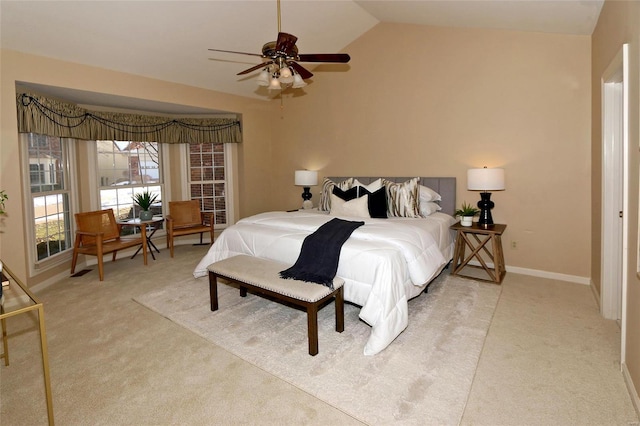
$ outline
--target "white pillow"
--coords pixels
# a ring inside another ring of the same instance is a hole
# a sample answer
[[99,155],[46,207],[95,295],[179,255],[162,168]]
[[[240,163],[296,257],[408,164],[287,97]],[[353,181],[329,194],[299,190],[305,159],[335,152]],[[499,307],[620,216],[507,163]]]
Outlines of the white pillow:
[[348,201],[342,199],[334,194],[330,194],[331,202],[331,209],[329,214],[333,216],[343,216],[365,218],[370,218],[368,207],[368,193],[358,198]]
[[441,201],[441,195],[436,192],[430,188],[426,187],[427,186],[420,185],[419,188],[419,197],[421,202],[424,201],[428,202],[429,201]]
[[434,202],[427,202],[421,201],[420,204],[420,214],[424,217],[428,216],[435,212],[442,210],[441,206],[438,203]]
[[365,188],[370,192],[372,193],[378,190],[383,187],[382,178],[378,178],[378,179],[374,181],[367,185],[363,184],[356,179],[354,180],[353,185],[354,186],[359,186]]

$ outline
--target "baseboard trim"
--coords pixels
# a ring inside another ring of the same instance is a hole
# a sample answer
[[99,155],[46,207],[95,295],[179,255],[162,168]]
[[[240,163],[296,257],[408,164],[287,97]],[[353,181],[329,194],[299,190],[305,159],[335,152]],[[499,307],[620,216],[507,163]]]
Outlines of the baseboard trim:
[[[43,290],[61,280],[67,278],[71,275],[69,270],[66,270],[59,273],[29,288],[36,296],[38,292]],[[76,266],[76,270],[78,271],[88,267],[97,267],[97,258],[94,256],[85,256],[84,261],[80,261]],[[199,244],[200,240],[198,235],[194,235],[178,239],[174,242],[175,246]],[[132,256],[137,249],[135,246],[118,252],[118,259],[123,259]],[[168,257],[169,250],[163,242],[165,241],[164,236],[161,238],[154,238],[154,243],[159,246],[161,252],[166,252]],[[104,263],[111,262],[111,255],[109,254],[104,257]],[[210,245],[208,236],[204,237],[203,245]],[[28,300],[25,295],[25,300],[16,300],[23,302]],[[143,257],[140,252],[137,257]],[[148,261],[152,261],[150,254]],[[142,259],[140,259],[141,265],[142,263]]]
[[[509,272],[537,277],[557,280],[581,284],[590,286],[593,292],[599,307],[600,303],[599,296],[590,278],[539,270],[511,266],[507,265],[505,269]],[[62,272],[59,274],[55,275],[33,287],[31,290],[37,294],[38,291],[48,287],[58,281],[69,276],[69,272]],[[195,244],[199,243],[199,238],[195,237],[189,237],[176,240],[175,245]],[[97,265],[97,259],[94,257],[90,257],[84,264],[77,264],[77,270],[87,266]],[[123,257],[128,254],[133,253],[133,249],[122,251]],[[476,266],[480,266],[479,262],[472,261],[468,263]],[[493,267],[493,263],[488,263],[489,267]]]
[[[34,304],[29,297],[21,290],[17,284],[9,284],[12,289],[16,288],[16,290],[11,293],[19,293],[14,295],[10,298],[5,298],[5,307],[9,310],[17,309],[28,305],[29,306]],[[29,288],[30,291],[38,297],[38,292],[50,286],[68,276],[68,272],[62,272],[34,286]]]
[[552,272],[518,267],[506,266],[507,272],[511,272],[526,275],[569,282],[576,283],[584,285],[590,285],[590,280],[588,277],[584,277]]
[[[33,293],[38,297],[38,293],[43,290],[61,280],[69,276],[69,271],[63,271],[29,288],[29,290]],[[10,299],[6,299],[6,306],[9,308],[18,308],[25,305],[31,305],[32,303],[30,298],[20,290],[17,291],[21,294],[16,295]]]
[[[563,281],[564,281],[586,285],[591,285],[591,279],[588,277],[584,277],[565,274],[546,271],[511,266],[507,265],[505,271],[519,274]],[[469,265],[480,266],[478,261],[473,260],[469,262]],[[488,267],[493,268],[493,263],[487,262]]]
[[640,398],[634,384],[627,367],[625,363],[621,364],[621,369],[624,379],[626,385],[634,407],[639,418],[640,416]]

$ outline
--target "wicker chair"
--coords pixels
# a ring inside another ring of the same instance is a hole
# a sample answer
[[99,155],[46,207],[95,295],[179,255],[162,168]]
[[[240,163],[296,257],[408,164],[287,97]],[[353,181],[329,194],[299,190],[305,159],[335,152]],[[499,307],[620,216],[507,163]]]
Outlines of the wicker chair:
[[208,232],[210,235],[210,242],[213,243],[214,239],[214,218],[213,213],[202,213],[200,207],[200,203],[197,199],[187,201],[177,201],[169,202],[169,214],[166,218],[167,226],[167,246],[170,250],[171,257],[174,257],[174,238],[185,235],[200,234],[200,243],[202,244],[203,233]]
[[112,208],[105,210],[95,211],[79,213],[75,214],[77,227],[72,259],[71,274],[75,272],[78,254],[92,255],[97,257],[100,281],[104,281],[103,255],[109,253],[113,253],[112,261],[116,261],[116,255],[119,250],[142,245],[143,241],[141,236],[124,239],[120,239],[121,225],[117,224]]

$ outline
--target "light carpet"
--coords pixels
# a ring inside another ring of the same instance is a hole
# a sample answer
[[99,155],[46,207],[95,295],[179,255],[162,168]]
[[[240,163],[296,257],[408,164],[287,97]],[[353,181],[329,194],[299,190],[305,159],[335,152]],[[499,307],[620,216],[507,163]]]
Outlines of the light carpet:
[[308,354],[306,313],[251,294],[241,299],[237,288],[219,283],[219,311],[210,312],[207,278],[189,279],[137,297],[137,302],[253,364],[368,424],[386,424],[390,423],[456,425],[461,419],[484,342],[501,290],[500,286],[450,276],[447,270],[432,283],[428,293],[409,301],[409,326],[388,348],[374,356],[363,356],[363,349],[372,328],[358,319],[359,307],[345,304],[345,330],[342,334],[335,331],[334,307],[333,302],[319,312],[319,354],[313,357]]

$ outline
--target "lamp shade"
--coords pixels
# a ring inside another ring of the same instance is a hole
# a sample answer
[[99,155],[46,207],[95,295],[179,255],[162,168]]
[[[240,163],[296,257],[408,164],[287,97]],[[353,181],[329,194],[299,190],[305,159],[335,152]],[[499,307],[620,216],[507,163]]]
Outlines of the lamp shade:
[[295,186],[302,186],[306,187],[313,186],[317,185],[318,179],[318,175],[317,171],[303,170],[296,170],[295,173]]
[[280,76],[284,78],[288,78],[293,76],[292,75],[291,70],[287,67],[282,67],[280,70]]
[[257,82],[258,86],[268,87],[270,82],[269,79],[269,75],[268,71],[266,69],[262,70],[258,77]]
[[279,81],[276,77],[272,77],[269,84],[268,89],[271,90],[281,90],[281,85]]
[[302,88],[306,86],[307,84],[298,73],[295,73],[293,76],[294,78],[292,87],[295,88]]
[[484,168],[469,169],[467,173],[467,189],[469,190],[492,191],[505,189],[504,169],[498,168]]
[[284,84],[290,84],[294,82],[294,77],[291,71],[288,67],[283,67],[285,68],[281,68],[280,73],[279,81]]

